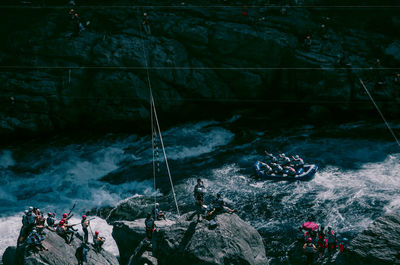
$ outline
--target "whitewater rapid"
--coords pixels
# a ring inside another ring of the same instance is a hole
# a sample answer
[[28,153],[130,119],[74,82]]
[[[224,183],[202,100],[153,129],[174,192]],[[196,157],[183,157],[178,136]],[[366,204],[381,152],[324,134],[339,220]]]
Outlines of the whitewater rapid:
[[[331,137],[338,134],[310,126],[289,130],[248,128],[237,121],[241,119],[236,117],[225,122],[207,121],[189,123],[166,130],[163,134],[167,153],[170,163],[179,205],[184,209],[191,209],[193,204],[192,191],[197,177],[203,178],[207,189],[206,202],[210,203],[217,192],[221,192],[230,207],[238,209],[240,216],[258,229],[266,242],[267,256],[279,255],[271,242],[284,242],[292,239],[294,230],[305,221],[314,221],[334,228],[340,237],[346,236],[350,238],[364,229],[376,218],[386,213],[400,211],[400,153],[396,144],[388,140],[347,137],[345,133],[352,130],[352,126],[341,126],[340,137]],[[121,200],[134,195],[151,195],[161,190],[154,191],[151,171],[152,157],[150,136],[111,134],[100,137],[77,139],[54,138],[44,143],[34,142],[27,146],[7,146],[0,151],[0,200],[1,220],[0,255],[8,245],[14,245],[20,228],[22,211],[31,205],[46,211],[54,211],[59,216],[77,202],[74,212],[76,217],[96,207],[115,205]],[[265,149],[271,152],[283,151],[289,154],[300,154],[307,162],[318,164],[319,170],[313,180],[305,182],[277,182],[254,179],[252,167],[254,161],[260,160]],[[98,217],[93,225],[107,236],[106,249],[118,256],[118,251],[112,239],[110,226]],[[163,182],[162,190],[169,193],[170,187],[162,167],[158,181]],[[171,207],[166,211],[174,211],[174,204],[170,201]],[[118,183],[112,183],[113,178],[119,178]],[[107,181],[101,179],[111,175]],[[129,172],[130,178],[124,178]]]

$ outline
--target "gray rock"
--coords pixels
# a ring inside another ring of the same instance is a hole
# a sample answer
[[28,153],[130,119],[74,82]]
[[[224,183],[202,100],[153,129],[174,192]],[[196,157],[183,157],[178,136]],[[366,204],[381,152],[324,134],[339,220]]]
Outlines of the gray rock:
[[365,230],[351,241],[346,257],[348,264],[356,265],[358,264],[362,265],[369,264],[380,265],[389,264],[393,265],[400,264],[400,215],[392,214],[388,214],[388,215],[381,217],[376,220]]
[[181,265],[185,264],[198,265],[235,264],[265,265],[269,264],[265,254],[264,244],[260,235],[253,227],[246,223],[235,214],[222,214],[217,216],[218,227],[212,230],[208,229],[208,221],[197,222],[196,212],[191,212],[184,215],[173,225],[160,230],[154,235],[153,244],[153,253],[157,258],[159,264],[168,264]]
[[[113,230],[112,235],[119,249],[120,257],[121,264],[127,264],[129,260],[134,253],[136,249],[142,241],[146,236],[145,231],[144,218],[142,219],[138,219],[134,221],[117,221],[113,223]],[[164,229],[174,224],[176,222],[169,220],[165,221],[163,220],[161,221],[156,221],[156,226],[160,229]]]
[[[50,249],[47,251],[41,251],[24,257],[23,265],[34,265],[38,264],[47,265],[67,265],[76,264],[77,260],[75,256],[75,251],[80,245],[82,241],[75,237],[71,245],[67,245],[64,239],[57,235],[55,232],[48,231],[44,241],[42,242],[44,247]],[[116,257],[104,250],[100,252],[96,252],[91,245],[89,246],[89,250],[87,258],[88,262],[84,264],[91,265],[120,265]],[[9,247],[3,256],[3,261],[4,265],[16,265],[11,262],[15,259],[16,247]],[[17,255],[17,259],[21,259],[21,255]]]

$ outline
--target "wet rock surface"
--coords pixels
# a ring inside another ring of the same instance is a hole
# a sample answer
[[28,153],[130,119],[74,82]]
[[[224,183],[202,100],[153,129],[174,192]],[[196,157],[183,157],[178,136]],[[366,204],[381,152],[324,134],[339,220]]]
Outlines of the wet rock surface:
[[[324,113],[352,108],[360,111],[374,109],[359,85],[358,77],[363,78],[379,100],[392,102],[399,97],[394,70],[387,70],[399,64],[399,43],[394,38],[398,33],[399,15],[388,9],[377,11],[367,9],[352,11],[348,9],[304,8],[298,3],[287,1],[291,7],[283,11],[278,3],[265,7],[263,1],[248,1],[247,15],[243,15],[243,2],[229,2],[230,8],[221,8],[217,5],[227,5],[222,1],[202,2],[203,8],[182,2],[180,8],[137,8],[142,3],[121,0],[113,2],[114,8],[99,8],[105,4],[101,1],[77,1],[75,8],[84,22],[91,20],[89,28],[72,37],[73,27],[65,1],[43,4],[35,1],[8,8],[2,19],[1,35],[6,37],[0,45],[1,89],[0,133],[8,135],[17,132],[41,133],[70,128],[110,128],[111,123],[114,130],[142,130],[133,124],[148,118],[148,92],[145,67],[145,54],[151,67],[150,74],[155,97],[160,113],[178,113],[193,116],[200,105],[219,106],[237,103],[241,109],[263,101],[278,102],[300,102],[306,112],[310,111],[312,119],[317,108],[324,108]],[[141,14],[143,10],[149,13],[151,34],[144,34],[141,28]],[[381,107],[391,109],[390,113],[399,113],[397,105],[387,103]],[[305,35],[311,35],[312,43],[305,48],[304,41]],[[171,0],[153,4],[177,5]],[[384,86],[375,87],[377,80],[384,80]],[[314,5],[326,5],[323,0],[315,1]],[[346,1],[349,5],[358,1]],[[146,48],[143,54],[142,40]]]
[[[52,265],[66,265],[77,264],[77,260],[75,256],[76,249],[79,247],[82,241],[75,237],[75,238],[70,245],[66,244],[64,239],[59,236],[54,232],[48,231],[44,241],[42,242],[44,247],[49,249],[46,251],[42,251],[24,256],[24,250],[18,249],[15,247],[9,247],[5,252],[2,259],[4,265],[31,265],[35,264]],[[86,264],[99,265],[120,265],[116,257],[104,250],[96,252],[90,244]]]

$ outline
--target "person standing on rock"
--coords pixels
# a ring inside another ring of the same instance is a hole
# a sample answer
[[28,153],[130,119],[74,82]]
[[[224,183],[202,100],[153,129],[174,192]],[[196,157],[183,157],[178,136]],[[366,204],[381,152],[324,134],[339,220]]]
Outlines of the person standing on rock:
[[312,265],[314,262],[314,253],[318,250],[312,242],[312,237],[308,238],[306,243],[303,245],[303,249],[306,255],[307,259],[305,264],[308,265]]
[[86,215],[82,215],[81,226],[82,224],[82,229],[84,233],[84,238],[83,242],[87,244],[88,242],[88,228],[90,224],[89,220],[87,220],[87,216]]
[[223,199],[221,194],[219,193],[217,193],[216,200],[214,202],[214,210],[213,210],[211,215],[215,213],[221,213],[225,212],[232,213],[238,212],[237,211],[226,206],[226,205]]
[[56,222],[55,214],[50,212],[49,211],[46,221],[48,228],[51,228],[51,230],[54,226]]
[[142,20],[142,24],[144,28],[144,30],[146,34],[151,35],[150,22],[149,17],[148,19],[148,15],[145,11],[145,13],[143,13]]
[[17,245],[23,243],[26,238],[34,228],[36,223],[36,216],[34,212],[34,209],[31,205],[27,211],[26,211],[24,217],[23,215],[22,221],[23,225],[20,231],[20,236],[19,234]]
[[205,187],[202,180],[199,177],[197,180],[197,183],[194,188],[194,197],[196,201],[196,205],[197,217],[199,221],[200,219],[200,215],[202,212],[202,208],[204,204]]
[[151,240],[152,238],[152,234],[155,230],[155,222],[151,214],[149,212],[145,220],[145,224],[146,238],[147,240]]

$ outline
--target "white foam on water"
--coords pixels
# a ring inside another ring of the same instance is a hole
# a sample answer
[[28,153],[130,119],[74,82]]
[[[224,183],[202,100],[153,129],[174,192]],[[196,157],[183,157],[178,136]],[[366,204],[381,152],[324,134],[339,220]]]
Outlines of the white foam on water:
[[23,215],[22,211],[20,214],[12,215],[14,216],[4,217],[0,218],[0,255],[1,257],[8,246],[16,246],[17,242],[17,239],[19,235],[20,229],[22,225],[22,213]]

